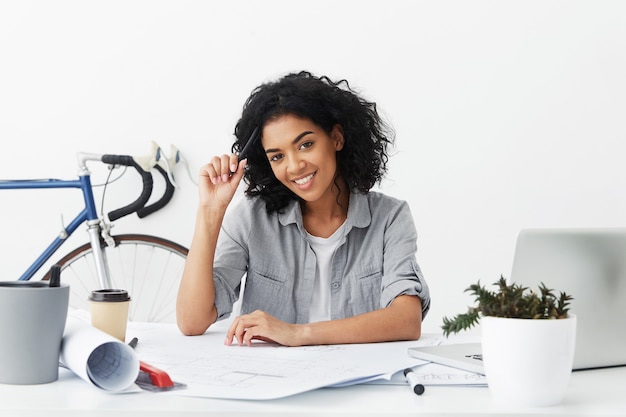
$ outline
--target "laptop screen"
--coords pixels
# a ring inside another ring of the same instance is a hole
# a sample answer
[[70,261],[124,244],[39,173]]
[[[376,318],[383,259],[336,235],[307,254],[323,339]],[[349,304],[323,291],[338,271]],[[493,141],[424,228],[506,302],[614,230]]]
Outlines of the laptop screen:
[[621,365],[626,365],[626,322],[623,317],[626,306],[626,229],[609,228],[605,229],[524,229],[518,234],[511,274],[509,280],[534,289],[542,282],[557,293],[564,291],[573,296],[570,311],[577,315],[577,338],[574,362],[574,369],[581,369]]

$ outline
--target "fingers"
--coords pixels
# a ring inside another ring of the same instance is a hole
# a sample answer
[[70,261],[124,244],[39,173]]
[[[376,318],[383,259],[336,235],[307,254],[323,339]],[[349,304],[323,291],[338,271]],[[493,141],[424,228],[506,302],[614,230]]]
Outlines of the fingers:
[[265,313],[260,311],[257,311],[253,313],[237,317],[233,322],[227,332],[224,344],[227,345],[231,345],[235,339],[239,346],[248,345],[246,346],[251,346],[254,339],[270,342],[274,341],[273,338],[267,336],[271,333],[269,326],[271,317]]
[[208,177],[212,184],[216,185],[218,184],[228,182],[231,178],[232,173],[236,174],[233,179],[240,180],[243,175],[243,167],[245,167],[245,161],[238,161],[238,158],[236,154],[225,155],[227,154],[219,156],[214,156],[209,163],[202,168],[200,174],[201,176]]
[[247,164],[247,159],[244,159],[233,165],[234,168],[231,173],[231,180],[235,182],[235,185],[239,183],[243,177],[245,172],[245,167]]
[[252,319],[251,315],[247,315],[245,316],[240,316],[235,319],[227,332],[226,337],[225,344],[228,345],[232,344],[234,338],[239,346],[246,345],[251,346],[252,335],[251,328],[257,325],[256,320]]

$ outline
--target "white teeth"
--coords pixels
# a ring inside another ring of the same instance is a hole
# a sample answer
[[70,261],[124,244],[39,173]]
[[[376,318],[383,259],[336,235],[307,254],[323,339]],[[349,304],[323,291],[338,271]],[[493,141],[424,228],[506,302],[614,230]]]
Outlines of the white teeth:
[[313,174],[308,175],[308,176],[301,179],[295,180],[293,181],[295,182],[299,185],[304,185],[310,181],[313,178],[314,174]]

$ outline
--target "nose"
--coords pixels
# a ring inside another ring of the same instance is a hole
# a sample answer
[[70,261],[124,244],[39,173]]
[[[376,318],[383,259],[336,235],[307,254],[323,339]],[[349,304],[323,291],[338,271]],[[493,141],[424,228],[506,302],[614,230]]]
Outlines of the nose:
[[296,153],[296,155],[289,156],[287,161],[288,163],[288,169],[289,173],[293,174],[297,174],[301,172],[304,168],[306,164],[303,160],[299,158]]

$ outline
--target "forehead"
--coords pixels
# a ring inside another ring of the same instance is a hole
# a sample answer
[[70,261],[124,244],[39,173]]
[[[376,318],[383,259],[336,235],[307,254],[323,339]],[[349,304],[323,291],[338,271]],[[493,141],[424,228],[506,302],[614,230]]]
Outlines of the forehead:
[[269,121],[264,125],[262,133],[262,143],[264,148],[273,147],[280,145],[289,144],[305,132],[319,132],[323,130],[309,119],[290,115],[285,115]]

